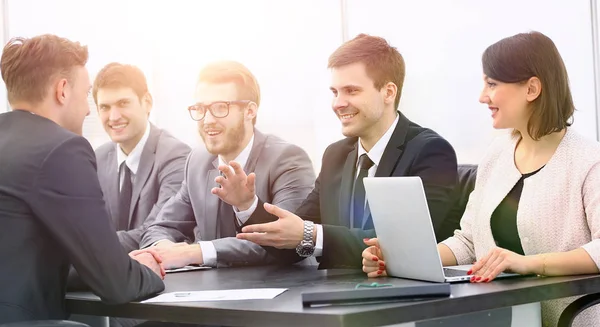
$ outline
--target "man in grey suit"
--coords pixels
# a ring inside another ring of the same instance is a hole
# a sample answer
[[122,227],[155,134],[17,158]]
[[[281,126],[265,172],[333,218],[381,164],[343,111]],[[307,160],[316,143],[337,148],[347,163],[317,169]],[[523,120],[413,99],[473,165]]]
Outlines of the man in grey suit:
[[[242,64],[230,61],[211,63],[200,72],[195,95],[196,103],[188,108],[192,119],[198,121],[198,128],[205,145],[193,150],[186,163],[184,181],[178,193],[165,204],[154,224],[147,229],[140,244],[142,248],[155,244],[166,268],[179,267],[191,264],[198,264],[217,267],[236,265],[264,264],[272,261],[265,250],[253,243],[235,238],[237,226],[243,225],[257,205],[259,198],[263,201],[272,201],[290,210],[297,208],[313,187],[315,177],[312,164],[305,151],[277,137],[259,132],[254,126],[260,102],[259,86],[253,74]],[[217,194],[221,185],[226,185],[234,175],[243,171],[249,173],[248,186],[256,190],[256,195],[244,198],[245,192],[237,194],[235,186],[226,198],[227,202],[220,200]],[[264,178],[255,180],[255,173]],[[189,245],[183,241],[195,241]]]
[[142,234],[156,216],[164,203],[177,192],[183,179],[183,168],[190,148],[167,132],[151,124],[148,119],[153,104],[143,72],[135,66],[116,63],[109,63],[96,76],[92,91],[101,122],[112,141],[100,146],[96,151],[98,167],[98,175],[107,207],[122,245],[129,251],[138,249]]

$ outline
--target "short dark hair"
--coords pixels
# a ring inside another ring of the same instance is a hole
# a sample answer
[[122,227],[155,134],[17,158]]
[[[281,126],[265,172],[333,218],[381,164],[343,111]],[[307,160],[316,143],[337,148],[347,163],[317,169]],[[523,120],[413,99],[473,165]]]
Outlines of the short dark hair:
[[148,87],[145,75],[144,74],[141,69],[133,65],[117,63],[117,61],[106,65],[100,70],[95,79],[92,90],[94,101],[97,105],[97,93],[100,88],[116,88],[127,87],[132,89],[136,94],[140,102],[144,95],[148,93]]
[[13,38],[5,45],[0,62],[1,75],[6,85],[9,103],[24,101],[35,103],[43,101],[47,94],[52,78],[60,76],[72,81],[75,78],[72,73],[72,69],[77,66],[85,66],[88,59],[88,47],[58,36],[49,34],[45,34],[31,38],[17,37]]
[[[218,61],[209,64],[200,71],[197,82],[200,83],[219,84],[226,83],[234,83],[236,86],[240,100],[249,100],[260,106],[260,88],[256,78],[247,67],[240,63],[235,61]],[[256,116],[253,120],[254,125],[256,122]]]
[[[528,33],[521,33],[501,40],[488,47],[482,55],[483,73],[492,79],[507,83],[522,83],[527,81],[532,77],[538,77],[542,84],[541,93],[531,104],[531,114],[527,127],[527,131],[532,138],[537,140],[546,135],[560,131],[571,125],[571,121],[575,108],[573,102],[566,68],[558,50],[551,39],[540,32],[533,31]],[[518,136],[518,131],[513,132]]]
[[374,82],[374,87],[380,89],[388,82],[394,83],[397,87],[397,92],[395,100],[395,108],[397,109],[399,104],[405,77],[405,63],[403,58],[396,48],[391,46],[384,38],[364,34],[360,34],[353,39],[348,41],[343,44],[330,55],[328,62],[328,68],[334,68],[360,62],[365,65],[367,74]]

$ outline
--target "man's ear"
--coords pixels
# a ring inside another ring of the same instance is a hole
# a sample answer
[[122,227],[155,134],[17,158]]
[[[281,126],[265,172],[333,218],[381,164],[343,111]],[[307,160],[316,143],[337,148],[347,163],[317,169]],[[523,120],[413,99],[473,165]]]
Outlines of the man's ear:
[[256,118],[258,110],[258,106],[255,102],[251,101],[247,106],[245,111],[245,115],[247,120],[253,120]]
[[67,99],[70,95],[71,89],[70,91],[70,86],[67,80],[68,79],[62,78],[55,83],[53,93],[55,96],[56,101],[60,104],[65,104]]
[[398,87],[392,82],[388,82],[382,87],[381,92],[383,93],[384,99],[384,103],[389,104],[394,104],[398,90]]
[[153,99],[150,93],[148,91],[142,98],[142,105],[149,116],[153,106]]

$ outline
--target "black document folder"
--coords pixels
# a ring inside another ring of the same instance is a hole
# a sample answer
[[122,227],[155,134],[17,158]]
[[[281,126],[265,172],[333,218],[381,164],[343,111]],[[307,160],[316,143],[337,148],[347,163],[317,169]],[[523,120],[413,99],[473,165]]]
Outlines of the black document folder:
[[333,305],[352,305],[372,303],[380,303],[398,301],[416,300],[429,299],[439,297],[448,297],[451,293],[449,283],[433,283],[429,284],[406,286],[396,286],[340,290],[307,292],[302,293],[302,302],[304,307],[311,307]]

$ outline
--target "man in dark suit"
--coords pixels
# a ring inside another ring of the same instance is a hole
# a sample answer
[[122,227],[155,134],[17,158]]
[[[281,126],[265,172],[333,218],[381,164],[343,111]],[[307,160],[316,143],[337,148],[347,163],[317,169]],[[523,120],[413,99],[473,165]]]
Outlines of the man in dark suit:
[[[195,264],[200,264],[217,267],[269,263],[273,261],[263,248],[251,242],[235,239],[236,227],[244,223],[260,200],[271,202],[290,210],[295,210],[313,188],[315,177],[311,162],[305,151],[274,136],[261,133],[254,126],[260,102],[259,86],[253,74],[241,63],[230,61],[211,63],[200,72],[195,95],[196,103],[189,107],[191,118],[197,121],[199,132],[205,144],[193,150],[186,163],[184,181],[179,192],[164,205],[156,221],[144,234],[141,246],[146,247],[155,244],[167,268]],[[255,192],[246,197],[247,193],[238,194],[237,189],[232,189],[225,201],[221,201],[214,193],[219,190],[219,184],[225,185],[239,173],[245,176],[245,172],[251,173],[248,184]],[[175,244],[189,239],[193,244]],[[262,176],[254,182],[254,175]]]
[[83,121],[89,110],[87,95],[90,89],[89,75],[85,67],[88,56],[87,47],[53,35],[44,35],[31,38],[14,38],[4,48],[0,62],[2,76],[7,88],[8,100],[13,111],[0,115],[0,181],[0,257],[4,259],[0,268],[0,323],[48,319],[65,319],[67,315],[64,299],[69,266],[73,265],[81,277],[102,300],[109,303],[123,303],[147,297],[165,289],[161,279],[165,274],[159,264],[160,258],[149,251],[135,251],[127,255],[111,227],[98,181],[94,153],[89,143],[81,136]]
[[[362,180],[365,176],[419,176],[423,182],[437,239],[441,241],[451,235],[453,230],[458,227],[458,222],[446,220],[457,178],[457,165],[455,152],[450,144],[435,132],[411,122],[401,113],[397,111],[405,73],[404,61],[400,53],[381,38],[362,34],[345,43],[330,56],[328,65],[332,72],[333,110],[342,123],[342,132],[347,138],[330,145],[323,155],[322,168],[313,191],[294,214],[270,204],[259,205],[237,237],[255,242],[259,244],[288,250],[280,251],[270,250],[283,260],[296,261],[303,257],[316,256],[322,268],[361,267],[361,251],[366,247],[362,239],[374,237],[375,234]],[[239,174],[237,181],[232,181],[232,185],[243,185],[246,177]]]
[[151,124],[148,119],[153,103],[143,72],[135,66],[116,63],[109,63],[96,76],[92,91],[100,119],[104,128],[112,141],[100,146],[96,151],[98,167],[98,175],[107,207],[122,245],[129,251],[138,249],[143,232],[152,222],[165,202],[179,190],[183,177],[183,169],[186,158],[190,151],[189,146],[175,138],[169,133]]

